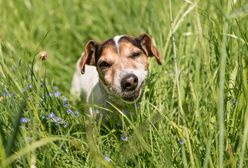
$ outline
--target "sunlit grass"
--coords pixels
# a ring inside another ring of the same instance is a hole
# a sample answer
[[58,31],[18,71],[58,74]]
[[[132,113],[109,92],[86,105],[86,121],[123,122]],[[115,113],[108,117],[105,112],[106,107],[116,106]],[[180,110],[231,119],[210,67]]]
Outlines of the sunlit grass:
[[[106,1],[88,0],[83,2],[79,0],[67,1],[60,0],[47,2],[24,0],[16,1],[12,0],[6,1],[0,0],[0,20],[1,24],[0,41],[0,167],[14,166],[19,167],[29,167],[33,165],[40,167],[193,167],[246,167],[248,163],[247,141],[248,135],[248,80],[247,76],[248,72],[247,64],[248,60],[248,36],[247,32],[248,22],[248,3],[244,0],[230,1],[197,1],[161,0],[151,1],[147,0],[139,1]],[[152,36],[161,53],[163,65],[159,66],[151,59],[149,78],[143,92],[140,105],[132,111],[134,118],[128,118],[118,109],[113,108],[121,117],[123,124],[116,127],[105,127],[95,122],[93,118],[88,118],[87,111],[83,111],[84,104],[74,102],[69,93],[70,85],[76,62],[88,40],[93,39],[99,41],[121,34],[129,34],[137,36],[145,31]],[[48,53],[48,57],[44,60],[40,59],[40,53]]]

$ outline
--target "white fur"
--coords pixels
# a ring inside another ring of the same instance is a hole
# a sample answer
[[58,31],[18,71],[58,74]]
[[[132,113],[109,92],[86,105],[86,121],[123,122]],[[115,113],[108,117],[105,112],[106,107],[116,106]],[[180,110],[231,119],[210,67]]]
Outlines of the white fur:
[[146,78],[148,73],[145,69],[146,68],[136,69],[126,69],[122,68],[121,71],[117,72],[115,75],[114,79],[113,86],[117,92],[121,93],[121,91],[122,91],[120,82],[123,77],[128,74],[133,74],[137,76],[138,80],[138,84],[137,88],[138,90],[141,86],[141,85]]
[[95,86],[98,84],[99,80],[98,73],[95,66],[93,66],[85,65],[85,72],[83,76],[81,73],[81,69],[80,71],[79,64],[80,60],[79,60],[76,65],[76,70],[73,76],[72,82],[71,93],[72,96],[78,99],[80,99],[82,93],[86,100],[86,102],[89,102],[90,94]]
[[113,39],[116,47],[117,49],[118,54],[119,52],[119,40],[124,36],[122,35],[118,35],[120,36],[115,36]]

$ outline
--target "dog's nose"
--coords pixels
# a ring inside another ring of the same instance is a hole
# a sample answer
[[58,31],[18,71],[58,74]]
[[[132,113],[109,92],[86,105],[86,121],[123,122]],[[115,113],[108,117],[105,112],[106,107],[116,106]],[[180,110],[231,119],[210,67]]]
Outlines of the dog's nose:
[[132,74],[130,74],[126,75],[126,76],[122,78],[121,83],[122,92],[123,91],[131,91],[135,90],[138,84],[138,79],[136,75]]

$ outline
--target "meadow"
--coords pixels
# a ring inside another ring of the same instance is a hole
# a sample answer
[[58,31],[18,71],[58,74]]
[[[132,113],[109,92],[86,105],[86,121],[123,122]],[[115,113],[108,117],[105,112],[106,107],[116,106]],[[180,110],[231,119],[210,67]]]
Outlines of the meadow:
[[[194,168],[203,167],[248,167],[248,43],[248,1],[242,0],[145,0],[140,1],[122,0],[111,1],[103,0],[73,0],[69,1],[63,0],[44,1],[26,0],[0,0],[0,167],[164,167],[190,167]],[[138,36],[145,32],[152,36],[161,54],[163,64],[159,67],[154,59],[150,58],[149,77],[144,88],[139,107],[133,110],[136,118],[128,118],[122,115],[124,124],[120,127],[102,128],[100,124],[93,121],[83,109],[84,103],[76,103],[70,95],[70,87],[75,65],[88,40],[94,39],[99,42],[119,34],[127,34]],[[47,60],[41,60],[39,55],[42,51],[48,54]]]

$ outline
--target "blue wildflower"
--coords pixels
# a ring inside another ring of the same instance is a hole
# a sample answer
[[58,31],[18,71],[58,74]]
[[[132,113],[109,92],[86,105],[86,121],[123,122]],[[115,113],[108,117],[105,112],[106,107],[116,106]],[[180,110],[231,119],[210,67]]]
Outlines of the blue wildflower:
[[68,100],[67,97],[63,97],[63,102],[66,103],[67,103]]
[[52,88],[56,91],[58,91],[59,90],[57,86],[55,86]]
[[66,104],[65,102],[64,107],[69,108],[69,104],[67,102]]
[[52,118],[56,117],[54,113],[53,112],[49,114],[49,117]]
[[184,140],[182,139],[180,139],[179,142],[182,146],[184,144]]
[[68,108],[67,111],[66,109],[67,114],[71,114],[72,112],[72,110]]
[[31,84],[30,83],[28,87],[31,89],[32,89],[33,85]]
[[57,118],[54,118],[54,121],[57,123],[59,123],[63,120],[59,117],[55,117]]
[[74,117],[78,117],[79,113],[79,111],[77,109],[73,114]]
[[58,90],[57,92],[56,90],[55,97],[59,97],[61,94]]
[[26,88],[22,88],[22,93],[26,92],[28,90]]
[[126,136],[122,134],[120,138],[122,141],[128,141],[128,136]]
[[49,96],[52,97],[53,95],[53,93],[51,92],[49,92]]
[[63,127],[66,128],[67,127],[67,123],[64,121],[63,123]]
[[8,91],[4,91],[2,95],[3,97],[7,97],[11,95]]
[[29,120],[27,118],[23,117],[20,119],[21,123],[27,123]]

